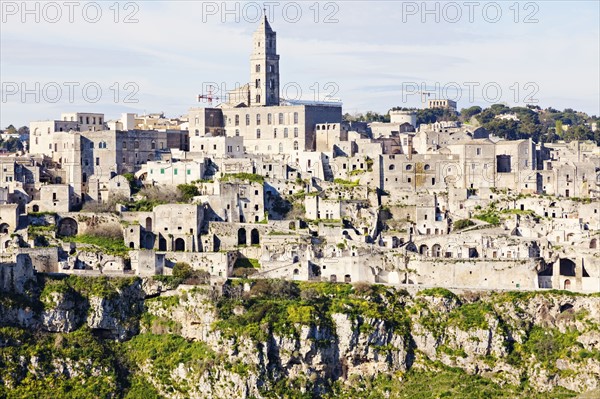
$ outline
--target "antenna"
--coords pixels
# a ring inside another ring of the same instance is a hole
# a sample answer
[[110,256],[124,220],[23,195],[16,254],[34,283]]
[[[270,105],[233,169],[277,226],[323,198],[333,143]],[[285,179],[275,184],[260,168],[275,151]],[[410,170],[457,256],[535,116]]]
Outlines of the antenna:
[[197,100],[199,102],[201,102],[201,100],[206,99],[210,107],[213,103],[213,99],[217,100],[221,100],[221,98],[217,96],[213,96],[213,94],[212,90],[213,86],[209,84],[208,89],[208,93],[206,94],[202,94],[198,95]]
[[421,96],[422,108],[425,109],[425,97],[429,97],[434,92],[421,91],[419,92],[417,93],[421,94]]

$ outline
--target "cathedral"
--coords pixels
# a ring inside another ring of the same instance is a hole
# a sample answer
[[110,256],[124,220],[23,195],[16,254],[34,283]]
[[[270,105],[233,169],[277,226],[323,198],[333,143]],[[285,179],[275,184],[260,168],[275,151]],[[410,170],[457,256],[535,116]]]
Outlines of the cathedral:
[[253,49],[250,59],[250,82],[234,90],[228,92],[226,101],[214,108],[195,108],[190,110],[189,118],[190,146],[194,148],[193,142],[205,136],[243,137],[244,152],[250,154],[290,154],[292,159],[299,159],[301,152],[316,150],[317,130],[322,125],[339,128],[342,118],[341,103],[315,103],[289,104],[280,98],[281,85],[276,35],[265,16],[253,36]]

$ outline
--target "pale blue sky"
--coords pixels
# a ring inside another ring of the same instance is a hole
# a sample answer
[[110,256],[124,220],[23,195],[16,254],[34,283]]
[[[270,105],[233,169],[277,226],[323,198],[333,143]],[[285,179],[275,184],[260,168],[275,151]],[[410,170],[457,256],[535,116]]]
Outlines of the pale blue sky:
[[[600,114],[600,1],[480,2],[472,11],[473,22],[469,22],[469,9],[465,2],[427,2],[428,14],[423,13],[423,2],[373,1],[309,2],[276,2],[271,24],[278,36],[282,84],[290,88],[287,96],[294,97],[295,87],[301,87],[303,99],[313,100],[318,86],[323,97],[331,87],[339,88],[334,96],[344,102],[344,112],[373,111],[384,112],[394,106],[420,106],[420,97],[414,88],[421,85],[443,97],[443,86],[451,88],[445,93],[452,98],[458,94],[451,86],[463,87],[459,108],[490,104],[495,97],[510,105],[525,103],[527,94],[534,92],[540,106],[569,107],[595,114]],[[42,2],[38,5],[40,22],[35,22],[35,14],[23,14],[20,3],[3,0],[0,39],[0,80],[4,89],[0,104],[0,126],[26,124],[32,120],[58,119],[61,112],[86,111],[104,112],[109,119],[118,117],[122,112],[164,112],[169,116],[183,115],[192,107],[205,82],[216,82],[227,88],[248,81],[252,33],[258,24],[254,20],[258,2],[229,2],[227,7],[235,12],[226,15],[221,2],[177,1],[140,1],[120,3],[119,23],[115,23],[114,1],[97,1],[102,13],[98,23],[87,22],[96,16],[92,5],[83,14],[84,1],[73,13],[73,23],[69,21],[68,9],[60,1],[62,15],[55,24],[44,20],[56,19],[56,10]],[[81,87],[91,82],[96,82],[103,91],[97,103],[86,102]],[[35,81],[48,90],[36,103],[32,93],[22,102],[21,85],[35,92]],[[132,81],[140,89],[133,97],[139,103],[124,103],[124,97],[133,90],[122,86]],[[51,102],[55,96],[50,81],[63,87],[62,94],[55,103]],[[71,104],[65,82],[78,82]],[[122,23],[132,12],[138,23]],[[115,102],[115,82],[119,84],[120,98]],[[469,84],[473,87],[473,100],[469,100]],[[18,93],[10,94],[15,85],[19,86]],[[526,16],[538,22],[525,23]],[[488,87],[487,98],[483,94],[483,86]],[[295,23],[297,9],[302,10]],[[329,14],[332,22],[323,22]]]

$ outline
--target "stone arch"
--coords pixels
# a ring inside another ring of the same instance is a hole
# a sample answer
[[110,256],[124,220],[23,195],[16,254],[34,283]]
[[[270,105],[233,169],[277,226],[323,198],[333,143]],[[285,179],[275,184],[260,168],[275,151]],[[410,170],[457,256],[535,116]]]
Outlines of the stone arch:
[[9,230],[9,225],[7,223],[3,223],[1,224],[0,225],[0,234],[8,234]]
[[237,235],[238,239],[237,238],[238,245],[246,245],[247,241],[246,232],[245,228],[240,228],[238,231]]
[[295,276],[299,275],[299,269],[295,268],[297,269],[294,269],[293,274]]
[[591,240],[589,246],[590,249],[597,249],[598,245],[598,240],[595,238]]
[[576,266],[575,262],[570,259],[566,258],[561,258],[560,261],[560,275],[565,276],[575,277],[576,275]]
[[441,257],[441,245],[439,244],[434,244],[432,247],[432,256],[435,257]]
[[565,290],[569,290],[571,286],[571,282],[570,279],[566,279],[564,282],[564,288]]
[[151,217],[147,217],[145,221],[145,227],[146,231],[152,231],[153,223],[152,224],[152,219]]
[[251,243],[252,245],[256,245],[260,244],[260,236],[258,230],[255,228],[251,230]]
[[129,248],[132,249],[136,248],[135,247],[135,243],[134,242],[130,242],[129,244]]
[[185,240],[182,238],[177,238],[175,241],[175,251],[185,251]]
[[553,275],[553,269],[554,263],[548,263],[550,264],[546,264],[542,270],[541,268],[538,272],[538,276],[547,276],[549,277]]
[[351,276],[350,274],[346,274],[344,277],[344,282],[347,283],[351,283],[352,279],[351,280]]
[[34,206],[33,204],[32,210],[34,213],[38,213],[40,209],[39,206],[40,205],[35,204]]
[[154,247],[154,243],[155,239],[153,234],[147,234],[145,238],[145,248],[148,249],[153,249]]
[[159,251],[166,251],[167,247],[167,243],[165,238],[161,235],[159,237],[159,243],[158,247]]
[[419,247],[419,254],[427,256],[428,254],[428,249],[429,249],[427,245],[423,244]]
[[70,236],[74,236],[78,234],[78,225],[76,221],[72,218],[66,217],[68,218],[61,219],[58,225],[58,235],[66,237]]

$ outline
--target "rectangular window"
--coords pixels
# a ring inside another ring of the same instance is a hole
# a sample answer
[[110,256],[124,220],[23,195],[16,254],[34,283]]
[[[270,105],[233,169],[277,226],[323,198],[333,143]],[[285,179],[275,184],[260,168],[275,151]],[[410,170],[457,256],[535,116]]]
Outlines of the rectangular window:
[[298,124],[298,112],[294,112],[293,118],[294,122],[294,124]]
[[191,175],[191,170],[187,170],[187,175]]
[[96,157],[95,163],[97,167],[98,166],[100,165],[100,161],[99,157]]
[[278,118],[278,122],[280,125],[284,123],[284,117],[283,113],[279,113]]
[[164,174],[164,169],[161,168],[160,171],[161,174]]
[[270,124],[268,125],[272,124],[272,115],[270,112],[267,116],[267,124]]
[[178,169],[174,169],[174,175],[177,175],[178,173]]

